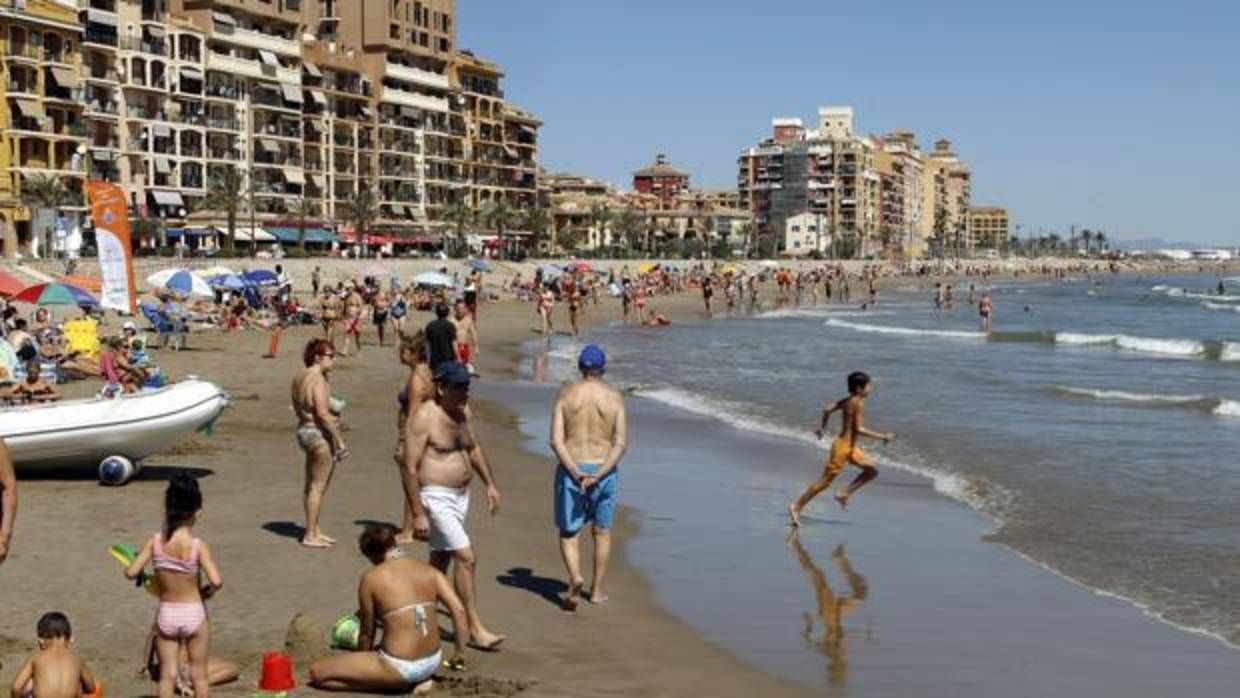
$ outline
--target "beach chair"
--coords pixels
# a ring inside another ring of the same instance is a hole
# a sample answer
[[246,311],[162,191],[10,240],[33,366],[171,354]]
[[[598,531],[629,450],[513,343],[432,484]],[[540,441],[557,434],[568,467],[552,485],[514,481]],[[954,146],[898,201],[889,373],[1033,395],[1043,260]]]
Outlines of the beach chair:
[[171,340],[175,349],[186,349],[186,334],[183,324],[168,317],[156,307],[147,303],[142,303],[139,308],[142,314],[152,326],[153,330],[158,334],[158,346],[165,349]]

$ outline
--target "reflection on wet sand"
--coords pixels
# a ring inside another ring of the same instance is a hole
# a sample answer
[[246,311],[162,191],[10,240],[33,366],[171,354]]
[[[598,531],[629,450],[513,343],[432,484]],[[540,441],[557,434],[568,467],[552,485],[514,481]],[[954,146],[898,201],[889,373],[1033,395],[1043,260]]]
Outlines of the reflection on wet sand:
[[847,680],[847,653],[846,634],[843,624],[844,616],[852,612],[868,596],[868,586],[865,577],[854,570],[846,554],[843,544],[837,545],[831,556],[840,574],[845,578],[850,592],[846,595],[836,595],[826,576],[800,542],[798,532],[794,529],[788,541],[795,553],[801,566],[809,576],[818,603],[818,616],[822,626],[822,637],[818,639],[813,638],[814,618],[808,613],[803,614],[805,622],[802,635],[806,642],[818,647],[826,656],[828,661],[828,680],[833,685],[844,685]]
[[550,339],[544,341],[540,351],[535,352],[532,357],[532,368],[531,372],[533,381],[537,383],[546,383],[548,379],[548,369],[550,349]]

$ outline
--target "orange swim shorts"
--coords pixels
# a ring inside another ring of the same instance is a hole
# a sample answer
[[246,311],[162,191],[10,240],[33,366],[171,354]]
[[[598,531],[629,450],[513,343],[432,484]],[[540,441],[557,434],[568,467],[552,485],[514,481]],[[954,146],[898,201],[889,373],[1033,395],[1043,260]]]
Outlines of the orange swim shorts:
[[837,474],[843,470],[846,465],[850,464],[861,465],[868,464],[865,454],[859,447],[855,447],[847,438],[836,438],[832,444],[827,470],[831,474]]

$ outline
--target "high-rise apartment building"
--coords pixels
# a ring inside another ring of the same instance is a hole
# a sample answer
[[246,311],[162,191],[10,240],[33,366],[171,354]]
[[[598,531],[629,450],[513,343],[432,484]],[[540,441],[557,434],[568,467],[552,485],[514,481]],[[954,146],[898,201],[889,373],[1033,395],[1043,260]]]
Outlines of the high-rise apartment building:
[[934,149],[925,155],[925,168],[923,174],[923,199],[930,211],[923,216],[922,229],[931,247],[942,253],[952,250],[958,250],[968,242],[968,212],[971,196],[971,171],[967,164],[958,158],[949,140],[941,139],[935,142]]
[[[454,0],[0,0],[0,15],[7,79],[2,86],[5,146],[0,161],[0,221],[15,236],[28,237],[29,215],[19,204],[22,177],[39,170],[62,176],[75,196],[75,209],[82,212],[81,183],[86,176],[115,182],[127,193],[133,218],[159,221],[159,229],[189,226],[209,238],[216,237],[224,215],[208,206],[212,179],[230,169],[243,176],[246,204],[237,239],[271,238],[249,228],[249,220],[277,230],[294,222],[308,208],[314,221],[344,222],[349,202],[364,188],[378,192],[379,216],[371,231],[404,239],[429,228],[438,211],[458,199],[477,206],[504,195],[516,209],[537,205],[537,118],[505,101],[499,83],[503,69],[457,49]],[[160,240],[146,236],[139,244],[154,247]]]
[[879,236],[889,249],[900,249],[908,256],[919,256],[925,253],[924,238],[919,231],[924,210],[923,194],[924,160],[912,132],[898,130],[877,139],[878,146],[877,161],[881,187],[879,221]]
[[970,206],[967,214],[969,219],[967,248],[971,250],[980,249],[1002,249],[1009,243],[1011,236],[1011,230],[1007,208],[995,206]]
[[20,246],[29,245],[33,230],[32,211],[21,202],[31,178],[42,174],[60,179],[70,196],[61,212],[77,218],[85,211],[82,195],[87,159],[85,155],[88,131],[83,120],[82,85],[80,75],[82,30],[75,3],[62,0],[0,0],[0,48],[4,62],[4,80],[0,82],[0,237],[6,256],[14,256]]

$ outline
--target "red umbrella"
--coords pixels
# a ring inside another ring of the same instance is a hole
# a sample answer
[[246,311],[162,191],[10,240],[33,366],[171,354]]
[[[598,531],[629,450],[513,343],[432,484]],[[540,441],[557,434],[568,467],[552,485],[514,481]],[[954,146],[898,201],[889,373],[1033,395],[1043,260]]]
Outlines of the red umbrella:
[[568,266],[569,270],[575,273],[590,273],[594,271],[591,264],[586,261],[577,261]]
[[0,271],[0,296],[10,297],[14,296],[22,290],[27,285],[14,276],[4,271]]

